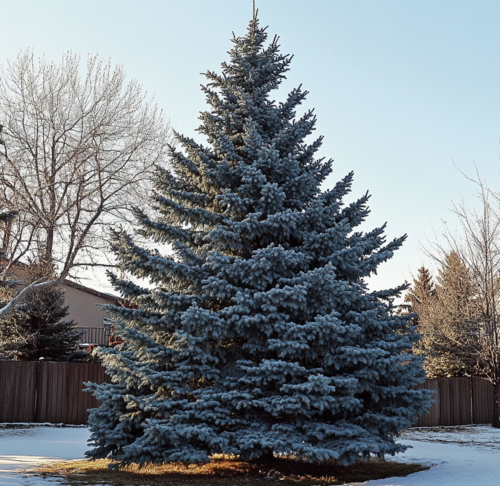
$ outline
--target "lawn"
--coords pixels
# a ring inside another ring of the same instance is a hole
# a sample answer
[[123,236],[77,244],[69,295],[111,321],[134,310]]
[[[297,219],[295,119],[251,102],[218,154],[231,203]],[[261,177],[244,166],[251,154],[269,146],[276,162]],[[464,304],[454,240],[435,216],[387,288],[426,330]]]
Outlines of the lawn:
[[148,486],[164,485],[193,486],[225,485],[246,486],[268,484],[278,481],[283,485],[301,485],[305,486],[322,485],[333,485],[364,481],[411,474],[428,468],[419,464],[409,464],[378,460],[357,463],[350,466],[344,466],[331,462],[320,464],[311,464],[296,462],[289,459],[275,459],[270,462],[249,462],[227,457],[213,459],[210,464],[200,465],[185,465],[181,463],[140,467],[135,465],[122,467],[118,470],[108,468],[112,463],[108,460],[89,461],[82,460],[54,463],[36,469],[36,473],[46,477],[60,477],[66,485],[86,485],[99,484],[127,486],[137,485]]

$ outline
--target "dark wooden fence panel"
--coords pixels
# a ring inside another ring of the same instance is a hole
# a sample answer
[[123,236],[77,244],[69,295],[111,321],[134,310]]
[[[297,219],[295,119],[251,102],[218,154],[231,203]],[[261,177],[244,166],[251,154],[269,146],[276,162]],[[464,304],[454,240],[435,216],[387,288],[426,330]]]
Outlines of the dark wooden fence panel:
[[471,378],[472,386],[472,399],[473,421],[476,424],[491,424],[493,419],[493,386],[488,382],[480,378]]
[[[68,363],[0,361],[0,422],[45,422],[71,424],[87,424],[88,409],[98,407],[99,403],[89,392],[83,392],[84,382],[102,383],[109,380],[100,363]],[[493,413],[493,386],[488,382],[479,378],[441,378],[426,380],[420,387],[435,391],[435,402],[431,407],[429,413],[419,416],[414,426],[421,427],[476,424],[491,424]]]
[[438,389],[440,397],[440,425],[447,426],[468,424],[472,424],[471,401],[471,387],[469,378],[460,378],[438,378]]
[[416,427],[429,427],[440,422],[440,397],[438,391],[438,384],[437,380],[432,380],[428,379],[418,387],[424,389],[429,389],[434,391],[434,402],[429,409],[429,413],[422,414],[418,417],[417,422],[413,425]]
[[22,362],[0,361],[0,422],[33,422],[35,419],[36,407],[35,402],[36,398],[37,366],[37,362]]
[[[64,392],[65,363],[55,363],[46,362],[40,365],[38,382],[37,403],[37,413],[36,422],[64,423],[64,415],[62,409],[64,402],[63,396]],[[62,364],[64,368],[60,369]]]
[[[99,363],[92,364],[92,366],[74,363],[77,366],[73,366],[66,376],[67,382],[65,399],[66,401],[66,423],[86,423],[88,416],[88,409],[98,407],[100,403],[90,392],[82,392],[82,387],[84,382],[92,382],[101,383],[108,381],[109,377],[105,374],[104,369]],[[83,422],[81,417],[84,417]]]
[[420,427],[483,424],[491,424],[493,416],[493,386],[485,380],[478,378],[456,377],[458,378],[448,378],[428,379],[419,387],[433,390],[435,402],[431,407],[428,414],[421,414],[413,426]]
[[87,423],[88,409],[98,407],[99,403],[89,392],[83,392],[83,383],[88,381],[102,383],[108,379],[103,367],[98,363],[69,363],[0,361],[0,422],[42,422],[73,424],[77,425]]
[[456,418],[457,424],[455,425],[469,424],[473,423],[472,394],[472,384],[471,379],[453,378],[452,380],[457,380],[455,387],[456,390],[454,403],[458,405],[454,412],[452,406],[452,412]]

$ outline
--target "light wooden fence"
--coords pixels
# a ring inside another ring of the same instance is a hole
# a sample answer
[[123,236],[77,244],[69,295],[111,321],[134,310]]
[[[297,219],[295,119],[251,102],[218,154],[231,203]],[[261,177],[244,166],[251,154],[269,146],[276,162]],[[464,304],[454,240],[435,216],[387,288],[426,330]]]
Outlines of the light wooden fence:
[[455,377],[457,378],[440,378],[427,380],[419,387],[434,390],[435,401],[427,414],[420,415],[414,426],[419,427],[444,426],[478,424],[491,424],[493,416],[493,386],[488,382],[480,378]]
[[0,423],[13,422],[80,424],[87,423],[88,409],[99,406],[99,402],[90,393],[82,391],[84,382],[90,381],[100,383],[106,381],[107,375],[104,374],[104,368],[98,363],[69,363],[0,361]]

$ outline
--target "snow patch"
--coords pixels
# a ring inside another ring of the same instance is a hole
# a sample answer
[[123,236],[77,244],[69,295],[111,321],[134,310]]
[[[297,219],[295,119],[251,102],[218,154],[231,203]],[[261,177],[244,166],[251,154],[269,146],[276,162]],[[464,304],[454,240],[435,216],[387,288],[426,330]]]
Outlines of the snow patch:
[[[416,462],[431,466],[430,470],[413,474],[404,478],[391,478],[361,483],[352,483],[348,486],[498,486],[500,482],[500,430],[484,426],[421,428],[411,429],[403,433],[401,443],[413,447],[392,459],[401,462]],[[35,486],[60,483],[56,478],[46,479],[16,471],[29,469],[52,461],[78,459],[83,458],[90,432],[84,427],[65,427],[46,424],[1,424],[0,429],[0,486],[9,485]]]

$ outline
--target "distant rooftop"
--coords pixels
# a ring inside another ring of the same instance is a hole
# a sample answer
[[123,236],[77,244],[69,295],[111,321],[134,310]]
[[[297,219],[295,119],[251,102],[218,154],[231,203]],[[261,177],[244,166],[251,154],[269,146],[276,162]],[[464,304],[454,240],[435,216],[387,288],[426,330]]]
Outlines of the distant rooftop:
[[96,296],[104,299],[111,300],[122,300],[120,296],[113,294],[99,291],[83,285],[67,279],[64,280],[64,285],[77,289]]

